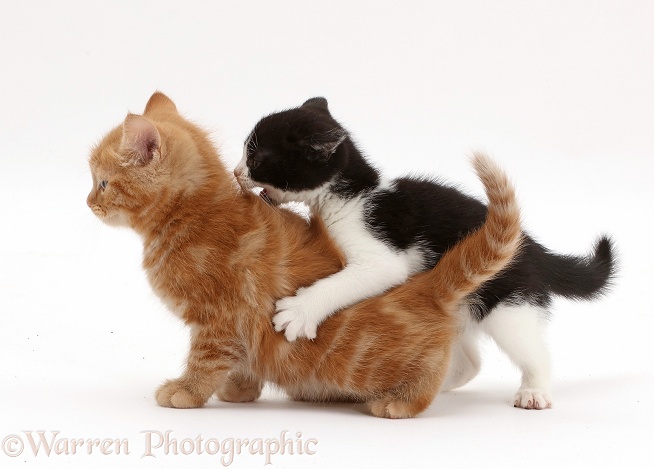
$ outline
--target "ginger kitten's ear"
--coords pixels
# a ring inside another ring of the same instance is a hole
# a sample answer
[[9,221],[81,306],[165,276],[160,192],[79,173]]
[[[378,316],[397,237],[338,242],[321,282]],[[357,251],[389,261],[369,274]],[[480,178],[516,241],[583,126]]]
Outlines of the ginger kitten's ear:
[[145,108],[144,114],[148,114],[154,110],[166,110],[174,112],[177,112],[177,109],[175,105],[172,100],[162,93],[157,91],[152,95],[148,101]]
[[123,125],[123,134],[120,148],[121,152],[128,155],[128,163],[144,166],[148,164],[154,159],[160,157],[161,138],[159,133],[154,124],[144,117],[132,114],[129,114],[126,118]]

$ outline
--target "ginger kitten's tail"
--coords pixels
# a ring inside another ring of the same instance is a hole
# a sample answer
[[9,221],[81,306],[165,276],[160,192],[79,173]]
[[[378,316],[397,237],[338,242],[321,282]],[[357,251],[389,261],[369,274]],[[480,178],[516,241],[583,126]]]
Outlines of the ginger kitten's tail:
[[455,307],[467,296],[509,264],[514,255],[520,248],[522,237],[519,206],[516,200],[514,189],[502,169],[487,156],[481,153],[475,153],[472,160],[473,165],[484,186],[488,199],[488,210],[485,222],[479,229],[473,232],[445,253],[432,271],[435,285],[435,299],[445,307]]

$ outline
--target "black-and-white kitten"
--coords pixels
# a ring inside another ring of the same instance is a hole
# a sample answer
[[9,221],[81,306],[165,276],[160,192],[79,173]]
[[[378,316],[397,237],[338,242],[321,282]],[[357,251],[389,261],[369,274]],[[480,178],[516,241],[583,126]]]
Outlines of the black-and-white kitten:
[[[304,202],[323,218],[331,234],[345,254],[347,265],[343,270],[279,301],[273,321],[277,330],[284,330],[290,342],[299,337],[315,338],[317,327],[325,318],[342,308],[377,294],[405,281],[412,274],[433,267],[443,253],[468,233],[482,224],[486,214],[485,205],[453,188],[430,179],[406,177],[384,182],[377,170],[369,164],[350,138],[346,130],[333,119],[324,98],[312,98],[297,108],[273,114],[260,120],[246,140],[243,158],[235,170],[236,177],[243,187],[263,187],[269,199],[278,203],[294,201]],[[602,294],[615,271],[612,241],[607,237],[600,238],[594,246],[592,255],[585,257],[554,254],[526,235],[522,252],[503,273],[483,286],[467,304],[467,320],[455,349],[444,389],[453,389],[467,383],[480,370],[479,333],[488,333],[522,371],[522,384],[515,397],[515,407],[548,409],[551,405],[549,359],[542,328],[553,294],[576,299],[590,299]]]

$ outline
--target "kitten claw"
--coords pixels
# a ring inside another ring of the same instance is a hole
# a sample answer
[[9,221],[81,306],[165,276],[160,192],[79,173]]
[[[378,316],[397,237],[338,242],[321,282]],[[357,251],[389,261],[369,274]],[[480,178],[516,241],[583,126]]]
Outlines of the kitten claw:
[[274,328],[276,332],[280,332],[284,330],[289,326],[290,322],[291,321],[281,322],[276,321],[275,317],[274,319],[273,317],[273,322]]
[[315,327],[311,329],[312,326],[299,323],[299,321],[295,321],[290,323],[286,328],[285,335],[289,342],[293,342],[299,338],[315,339],[316,335]]

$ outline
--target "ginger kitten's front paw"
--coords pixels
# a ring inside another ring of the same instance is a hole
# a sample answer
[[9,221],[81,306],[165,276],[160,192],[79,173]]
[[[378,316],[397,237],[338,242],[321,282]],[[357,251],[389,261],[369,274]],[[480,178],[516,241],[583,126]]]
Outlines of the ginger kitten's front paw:
[[315,339],[317,335],[317,330],[320,320],[316,320],[309,311],[311,311],[313,305],[302,297],[301,288],[295,296],[283,298],[276,303],[276,309],[277,313],[273,318],[273,323],[277,332],[285,330],[285,335],[288,341],[292,342],[299,338]]
[[200,407],[205,404],[205,399],[201,396],[193,392],[192,387],[180,378],[175,380],[169,380],[160,386],[156,392],[156,399],[158,404],[163,407],[182,408],[195,408]]

